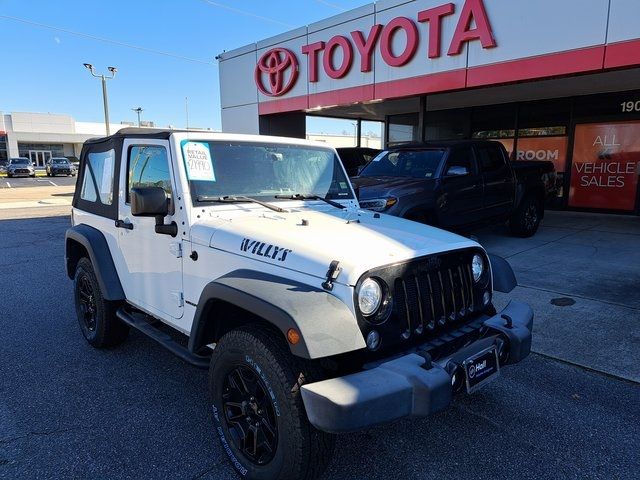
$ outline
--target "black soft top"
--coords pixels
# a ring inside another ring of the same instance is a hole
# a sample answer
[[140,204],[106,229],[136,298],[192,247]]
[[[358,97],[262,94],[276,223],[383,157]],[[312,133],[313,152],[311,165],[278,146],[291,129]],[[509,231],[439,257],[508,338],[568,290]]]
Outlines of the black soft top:
[[134,127],[121,129],[113,135],[102,137],[97,137],[91,138],[85,141],[86,144],[94,144],[118,140],[122,140],[125,138],[137,138],[158,139],[167,140],[174,133],[182,133],[191,132],[188,130],[164,129],[156,129],[146,128],[142,129]]

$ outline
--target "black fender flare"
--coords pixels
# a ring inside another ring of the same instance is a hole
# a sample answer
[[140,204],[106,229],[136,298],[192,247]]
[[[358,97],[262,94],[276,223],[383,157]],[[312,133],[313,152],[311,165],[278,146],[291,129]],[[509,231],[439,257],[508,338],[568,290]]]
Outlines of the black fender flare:
[[508,261],[498,255],[488,254],[491,266],[491,270],[493,278],[493,289],[500,292],[507,293],[511,292],[517,285],[517,280],[514,272]]
[[66,230],[65,237],[65,259],[67,275],[72,280],[75,275],[75,267],[78,260],[77,256],[73,254],[73,241],[81,245],[86,251],[92,264],[103,295],[106,300],[113,301],[122,301],[126,298],[107,242],[102,232],[88,225],[80,224]]
[[291,327],[300,333],[300,340],[296,345],[288,344],[293,355],[309,359],[320,358],[365,348],[365,342],[354,315],[342,301],[324,290],[282,277],[262,272],[241,269],[229,273],[207,284],[200,295],[189,338],[189,351],[197,352],[208,343],[209,323],[224,320],[213,318],[211,314],[215,312],[214,307],[217,301],[229,303],[263,319],[277,328],[287,339],[287,332]]

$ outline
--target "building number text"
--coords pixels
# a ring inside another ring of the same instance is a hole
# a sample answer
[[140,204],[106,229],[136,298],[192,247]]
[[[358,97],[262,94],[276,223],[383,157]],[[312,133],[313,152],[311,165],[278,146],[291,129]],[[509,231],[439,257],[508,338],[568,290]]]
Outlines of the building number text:
[[628,101],[621,103],[622,111],[623,113],[632,112],[640,112],[640,100],[636,101]]

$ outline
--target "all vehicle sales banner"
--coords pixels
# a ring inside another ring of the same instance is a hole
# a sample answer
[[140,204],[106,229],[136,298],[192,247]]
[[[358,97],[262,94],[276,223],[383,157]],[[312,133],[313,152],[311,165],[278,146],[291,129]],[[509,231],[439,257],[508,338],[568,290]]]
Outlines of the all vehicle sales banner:
[[573,207],[598,208],[632,211],[635,206],[640,159],[640,122],[620,122],[605,124],[585,124],[576,126],[569,198],[569,205]]

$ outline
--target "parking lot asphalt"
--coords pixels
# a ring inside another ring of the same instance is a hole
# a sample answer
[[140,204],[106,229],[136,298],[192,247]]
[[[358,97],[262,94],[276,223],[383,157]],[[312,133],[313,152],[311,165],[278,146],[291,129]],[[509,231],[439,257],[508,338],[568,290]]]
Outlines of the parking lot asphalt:
[[[14,219],[17,210],[0,210],[0,239],[0,283],[2,287],[0,370],[0,479],[101,478],[135,479],[182,478],[222,479],[236,478],[212,432],[206,397],[206,372],[187,365],[141,334],[133,331],[125,345],[109,350],[94,350],[81,337],[74,314],[71,282],[64,274],[63,236],[70,219],[60,207],[46,207],[48,218]],[[429,418],[409,420],[351,435],[338,436],[335,457],[324,479],[377,479],[400,478],[425,479],[547,479],[570,478],[633,479],[640,468],[640,385],[587,370],[534,353],[519,366],[503,369],[501,378],[472,396],[460,396],[448,410]]]
[[77,177],[60,176],[52,177],[39,177],[35,178],[25,177],[21,177],[7,178],[5,175],[0,178],[0,189],[5,188],[17,188],[45,186],[71,186],[75,185]]

